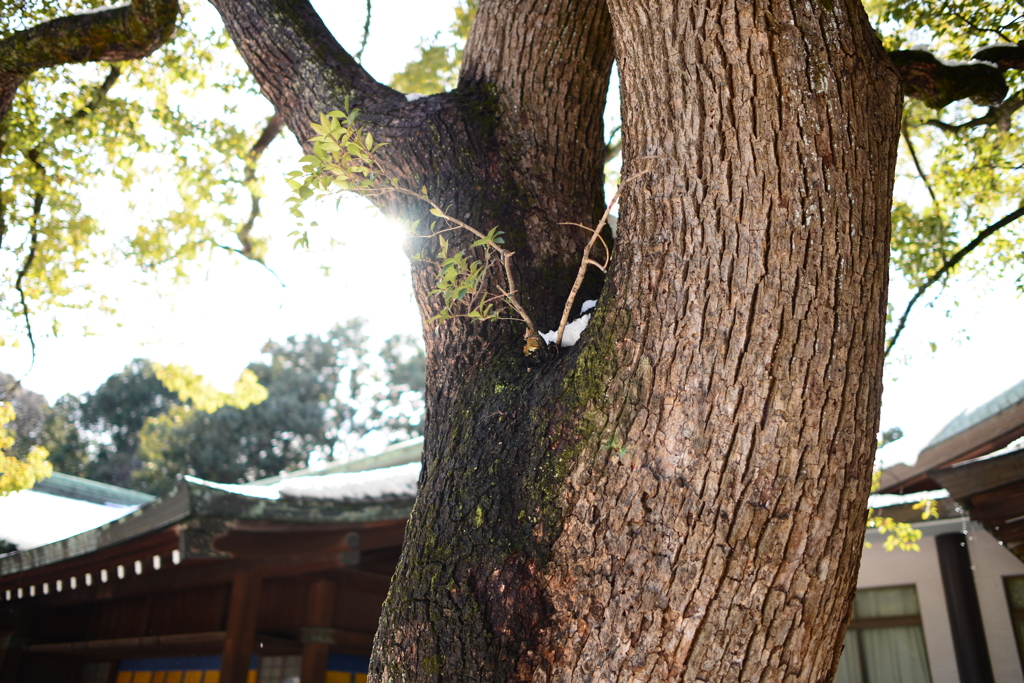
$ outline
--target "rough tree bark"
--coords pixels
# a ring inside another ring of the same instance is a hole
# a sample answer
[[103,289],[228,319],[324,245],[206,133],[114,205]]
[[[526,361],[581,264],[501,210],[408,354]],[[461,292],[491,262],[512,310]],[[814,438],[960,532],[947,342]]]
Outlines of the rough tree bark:
[[[856,0],[692,0],[483,0],[471,35],[458,90],[412,102],[373,79],[337,44],[305,0],[212,0],[267,97],[303,144],[313,133],[308,122],[350,100],[383,148],[384,170],[476,227],[502,229],[514,258],[523,303],[542,330],[555,328],[589,234],[560,222],[595,224],[602,211],[602,113],[614,53],[622,81],[624,178],[643,173],[625,188],[610,275],[589,277],[580,298],[601,297],[580,344],[542,361],[524,356],[521,322],[429,322],[441,305],[433,296],[437,240],[422,233],[409,239],[409,251],[429,256],[411,267],[427,345],[427,429],[420,493],[378,632],[370,674],[374,680],[693,681],[827,681],[835,671],[858,566],[880,398],[890,200],[900,113],[899,79]],[[384,210],[413,219],[425,217],[425,205],[392,198]],[[458,249],[472,238],[449,232]]]
[[[437,270],[428,260],[412,266],[428,351],[426,445],[419,497],[378,633],[372,667],[373,680],[700,681],[824,681],[833,676],[858,566],[880,396],[890,197],[900,113],[899,81],[857,2],[698,0],[692,3],[573,0],[492,0],[481,4],[456,92],[410,102],[371,79],[331,38],[308,5],[281,0],[213,0],[268,97],[302,142],[311,135],[308,122],[350,96],[377,139],[386,140],[383,167],[475,226],[502,228],[515,260],[524,305],[543,330],[555,327],[588,234],[560,222],[595,223],[602,210],[602,112],[614,47],[622,82],[624,177],[646,171],[625,189],[610,276],[585,284],[601,301],[580,344],[541,364],[523,357],[521,323],[429,322],[441,304],[429,295]],[[387,210],[418,219],[426,207],[393,200]],[[410,240],[410,253],[437,251],[436,241],[421,235]]]

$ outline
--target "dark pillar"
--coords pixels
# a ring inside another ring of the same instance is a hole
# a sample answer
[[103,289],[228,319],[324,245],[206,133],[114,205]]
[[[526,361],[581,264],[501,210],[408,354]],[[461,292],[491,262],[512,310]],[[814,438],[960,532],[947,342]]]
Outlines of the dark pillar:
[[960,679],[962,683],[994,683],[993,674],[983,627],[966,537],[962,532],[938,535],[936,541],[941,574],[950,621]]
[[22,648],[18,647],[19,641],[14,631],[4,631],[0,633],[0,682],[5,683],[16,680],[16,676]]
[[247,683],[248,672],[252,651],[259,605],[261,581],[260,577],[245,573],[235,574],[233,582],[227,620],[226,638],[222,654],[220,673],[220,683]]
[[325,680],[330,647],[334,640],[332,625],[335,604],[336,586],[334,582],[326,580],[317,580],[310,585],[306,617],[306,627],[302,629],[300,637],[303,643],[301,683],[321,683]]

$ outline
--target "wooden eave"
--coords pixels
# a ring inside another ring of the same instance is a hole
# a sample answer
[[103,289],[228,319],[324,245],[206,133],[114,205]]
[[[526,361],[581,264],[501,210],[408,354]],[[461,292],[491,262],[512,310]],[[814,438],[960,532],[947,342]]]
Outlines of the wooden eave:
[[961,463],[953,466],[933,470],[928,474],[951,494],[974,521],[980,523],[1024,562],[1024,448],[1013,452]]
[[[282,576],[355,567],[362,563],[373,567],[375,554],[387,558],[401,547],[405,524],[413,504],[413,497],[350,502],[300,498],[267,499],[244,495],[192,480],[181,482],[171,493],[112,523],[49,545],[0,557],[0,602],[11,591],[49,603],[79,602],[228,581],[235,571],[244,571],[264,576]],[[75,588],[71,590],[71,577],[75,577]],[[100,580],[103,569],[108,581]]]
[[882,486],[876,493],[905,494],[944,488],[941,482],[932,475],[940,468],[947,467],[986,455],[1002,448],[1024,435],[1024,400],[1005,409],[978,423],[938,443],[925,448],[919,455],[916,463],[895,482],[886,482],[883,470]]

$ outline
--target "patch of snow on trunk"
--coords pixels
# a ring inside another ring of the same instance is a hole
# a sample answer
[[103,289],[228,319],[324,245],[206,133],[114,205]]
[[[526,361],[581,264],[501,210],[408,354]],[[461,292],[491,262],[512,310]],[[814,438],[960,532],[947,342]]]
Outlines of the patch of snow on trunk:
[[[586,314],[567,324],[564,330],[561,343],[561,347],[570,347],[575,345],[579,341],[580,336],[587,326],[591,317],[591,314]],[[539,333],[539,336],[548,344],[554,344],[557,336],[557,330]]]

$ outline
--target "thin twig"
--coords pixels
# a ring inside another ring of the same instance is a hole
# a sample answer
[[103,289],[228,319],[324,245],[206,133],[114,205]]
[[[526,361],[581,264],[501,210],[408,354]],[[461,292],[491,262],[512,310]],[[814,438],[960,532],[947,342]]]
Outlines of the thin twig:
[[971,29],[980,37],[984,38],[986,33],[993,33],[1009,43],[1015,42],[1012,38],[1008,36],[1000,29],[990,28],[978,25],[969,19],[961,12],[954,10],[950,12],[953,16],[958,18]]
[[19,295],[23,314],[25,318],[26,331],[31,351],[31,359],[29,367],[25,373],[26,377],[33,368],[36,358],[36,345],[32,328],[30,312],[27,302],[23,285],[23,281],[34,261],[39,234],[38,229],[38,219],[41,212],[44,196],[41,191],[36,194],[34,202],[30,244],[28,254],[16,278],[15,289]]
[[250,236],[256,219],[260,214],[260,197],[255,188],[257,162],[263,153],[280,132],[283,126],[283,118],[275,111],[274,115],[269,118],[263,131],[247,155],[244,184],[249,190],[251,197],[251,210],[248,220],[236,233],[243,248],[237,252],[249,259],[263,264],[263,258],[254,254],[255,244]]
[[1024,204],[1018,209],[992,224],[979,233],[971,242],[958,251],[934,274],[919,287],[915,294],[907,305],[894,333],[887,343],[884,354],[887,357],[905,327],[910,311],[926,290],[942,278],[966,256],[993,234],[1024,215]]
[[2,183],[0,183],[0,246],[2,248],[3,240],[7,232],[5,217],[5,205],[3,201],[3,190]]
[[914,147],[911,141],[905,117],[902,126],[903,137],[910,152],[913,161],[919,175],[932,199],[933,204],[938,204],[936,196],[920,163]]
[[593,230],[593,234],[584,249],[577,275],[565,305],[555,339],[555,346],[560,347],[565,328],[574,302],[582,283],[589,264],[594,262],[589,258],[592,248],[600,237],[600,233],[606,224],[611,211],[624,187],[629,183],[650,171],[649,169],[637,173],[622,181],[613,196],[597,225]]
[[606,269],[610,260],[610,250],[604,238],[600,236],[600,232],[583,224],[571,222],[564,222],[558,224],[578,227],[588,231],[596,233],[605,251],[605,261],[603,266],[596,264],[596,262],[590,261],[603,270]]
[[[613,160],[620,154],[622,146],[621,128],[621,124],[613,129],[609,136],[609,143],[605,146],[604,163],[606,164]],[[618,140],[612,142],[615,138],[616,132],[620,132]]]
[[258,264],[261,266],[274,276],[282,287],[287,287],[278,274],[261,259],[255,259],[249,256],[242,250],[224,245],[212,241],[213,246],[234,253],[238,254],[253,262]]
[[361,64],[361,59],[367,45],[369,36],[372,8],[372,0],[367,0],[366,18],[363,29],[363,33],[360,47],[355,56],[356,61]]

